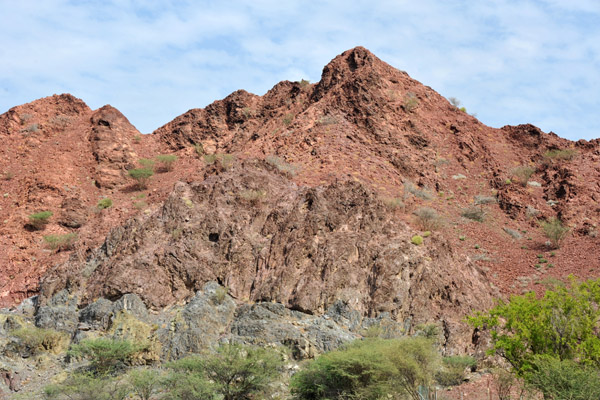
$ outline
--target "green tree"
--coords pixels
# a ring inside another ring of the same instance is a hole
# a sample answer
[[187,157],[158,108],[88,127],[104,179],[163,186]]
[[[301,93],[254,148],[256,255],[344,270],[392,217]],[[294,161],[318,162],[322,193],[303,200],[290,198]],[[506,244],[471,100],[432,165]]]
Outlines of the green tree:
[[536,357],[544,355],[561,360],[576,360],[583,365],[590,365],[600,368],[600,338],[597,330],[600,325],[600,279],[579,283],[571,276],[569,285],[555,287],[552,291],[548,289],[542,298],[537,298],[533,292],[520,296],[512,296],[508,303],[501,301],[491,311],[484,313],[479,312],[467,319],[474,327],[490,329],[493,345],[491,352],[498,354],[507,360],[520,375],[533,370]]
[[415,400],[420,399],[418,392],[419,386],[429,386],[433,381],[433,377],[439,366],[439,355],[434,348],[432,341],[422,337],[415,337],[389,340],[377,339],[366,339],[354,342],[340,349],[321,355],[292,377],[290,388],[296,399],[310,400],[323,399],[343,399],[347,398],[369,400],[408,395]]
[[71,346],[69,352],[69,356],[76,357],[84,357],[89,359],[93,371],[98,375],[105,375],[111,373],[131,361],[132,357],[137,353],[143,350],[144,346],[138,345],[126,340],[121,340],[106,338],[98,338],[94,339],[87,339],[78,344]]
[[76,373],[71,375],[64,381],[58,384],[52,384],[45,387],[43,393],[46,399],[67,400],[122,400],[129,396],[130,391],[126,386],[119,378],[109,377],[98,377],[88,373]]
[[152,169],[146,168],[140,168],[138,169],[132,169],[128,171],[129,176],[135,180],[139,189],[143,189],[147,188],[148,182],[150,178],[154,173]]
[[160,389],[160,377],[158,371],[150,369],[136,369],[129,372],[126,380],[129,385],[130,390],[136,394],[141,400],[150,400],[155,393]]
[[570,360],[561,360],[557,358],[548,356],[535,356],[533,362],[533,366],[532,370],[526,373],[525,378],[527,382],[542,393],[545,399],[550,400],[581,400],[600,399],[600,372],[597,368],[581,365],[574,361]]
[[174,384],[173,391],[189,393],[206,391],[208,387],[210,392],[222,395],[224,400],[240,400],[253,398],[254,395],[266,392],[270,383],[275,380],[282,365],[281,356],[273,350],[255,347],[232,344],[219,346],[216,353],[202,357],[198,356],[187,357],[172,363],[168,366],[177,373],[175,377],[184,377],[181,382],[177,379],[170,380]]

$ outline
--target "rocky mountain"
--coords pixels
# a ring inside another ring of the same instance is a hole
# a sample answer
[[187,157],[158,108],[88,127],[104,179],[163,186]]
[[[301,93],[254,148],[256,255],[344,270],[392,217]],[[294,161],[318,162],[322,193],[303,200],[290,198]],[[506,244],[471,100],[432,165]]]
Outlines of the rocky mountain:
[[[472,332],[461,321],[471,310],[488,308],[496,297],[540,287],[543,281],[573,274],[583,278],[597,276],[600,250],[597,227],[600,210],[600,140],[571,142],[530,125],[490,128],[407,74],[388,65],[360,46],[336,57],[324,69],[319,83],[281,81],[262,97],[241,90],[202,109],[192,109],[148,135],[141,135],[120,112],[109,105],[93,111],[73,95],[57,95],[13,108],[0,117],[1,226],[0,231],[0,305],[12,306],[37,293],[35,310],[29,312],[39,326],[63,330],[76,340],[96,330],[126,337],[133,329],[118,328],[123,310],[145,325],[143,338],[161,344],[154,357],[168,359],[196,349],[203,332],[191,316],[200,303],[204,318],[216,318],[210,338],[254,342],[262,335],[275,343],[289,345],[302,359],[356,336],[378,321],[398,334],[412,333],[424,324],[434,324],[442,330],[446,352],[473,351]],[[173,168],[156,167],[146,189],[140,189],[126,172],[161,154],[177,155]],[[571,229],[558,250],[548,245],[539,223],[556,216]],[[226,287],[226,304],[206,312],[206,295]],[[268,334],[251,324],[263,319],[274,328]],[[51,238],[73,238],[67,246],[53,245]],[[35,213],[52,212],[44,223],[36,222]],[[323,341],[324,325],[336,332]],[[133,297],[134,308],[123,306]]]

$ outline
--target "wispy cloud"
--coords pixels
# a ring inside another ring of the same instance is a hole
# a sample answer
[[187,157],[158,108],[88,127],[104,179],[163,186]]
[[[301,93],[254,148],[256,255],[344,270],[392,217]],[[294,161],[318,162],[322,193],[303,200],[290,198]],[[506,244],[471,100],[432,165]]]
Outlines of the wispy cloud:
[[540,0],[536,1],[496,0],[482,2],[422,0],[418,2],[393,0],[344,2],[337,0],[321,2],[258,0],[252,1],[106,1],[31,0],[0,3],[0,34],[4,41],[0,49],[0,113],[13,106],[55,93],[69,92],[81,98],[94,108],[110,103],[118,108],[142,131],[149,132],[189,109],[203,106],[240,88],[262,94],[280,80],[319,79],[322,67],[337,54],[356,45],[363,45],[383,59],[446,96],[456,96],[485,123],[494,126],[529,122],[572,139],[599,137],[600,109],[600,3],[594,0]]

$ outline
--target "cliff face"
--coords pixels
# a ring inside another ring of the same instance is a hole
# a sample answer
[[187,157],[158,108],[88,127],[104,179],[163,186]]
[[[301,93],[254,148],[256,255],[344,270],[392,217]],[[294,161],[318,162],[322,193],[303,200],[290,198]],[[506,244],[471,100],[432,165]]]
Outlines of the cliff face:
[[[600,265],[597,223],[600,213],[600,142],[571,142],[528,125],[498,129],[487,127],[402,71],[396,70],[360,46],[338,56],[325,67],[320,82],[281,82],[262,97],[241,90],[204,108],[189,111],[148,135],[140,135],[121,113],[109,106],[94,111],[70,95],[55,96],[14,108],[0,117],[2,192],[0,260],[7,267],[0,271],[0,301],[7,306],[38,292],[42,279],[40,305],[51,303],[54,296],[67,290],[81,309],[102,297],[112,301],[132,292],[153,310],[187,302],[206,282],[215,281],[227,287],[237,303],[273,301],[300,312],[321,315],[339,301],[366,318],[387,315],[397,323],[435,322],[444,327],[448,341],[467,345],[471,335],[459,322],[469,310],[489,307],[493,297],[537,287],[546,277],[563,278],[571,272],[581,277],[593,276]],[[156,169],[147,189],[139,190],[127,176],[127,170],[139,166],[139,159],[168,153],[179,156],[172,170]],[[560,249],[550,251],[538,223],[556,215],[572,228]],[[77,241],[70,247],[51,249],[43,236],[76,233]],[[28,229],[29,215],[46,210],[54,213],[43,229]],[[411,243],[412,236],[433,230],[420,246]],[[425,211],[436,217],[432,225],[414,215]],[[109,197],[114,206],[101,210],[97,201]],[[548,263],[539,263],[541,253]]]

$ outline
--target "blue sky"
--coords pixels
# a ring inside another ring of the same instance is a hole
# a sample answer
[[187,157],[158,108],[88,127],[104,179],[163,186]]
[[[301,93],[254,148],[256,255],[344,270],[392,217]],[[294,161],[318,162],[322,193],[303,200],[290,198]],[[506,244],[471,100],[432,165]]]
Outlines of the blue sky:
[[600,0],[478,1],[440,0],[325,1],[289,0],[218,1],[68,0],[0,0],[0,114],[13,106],[56,93],[73,93],[95,109],[109,103],[121,110],[140,131],[148,133],[191,108],[203,107],[240,88],[261,95],[282,79],[319,81],[323,66],[339,53],[358,45],[365,46],[380,58],[444,95],[456,97],[484,123],[496,127],[508,124],[530,123],[572,140],[600,138]]

